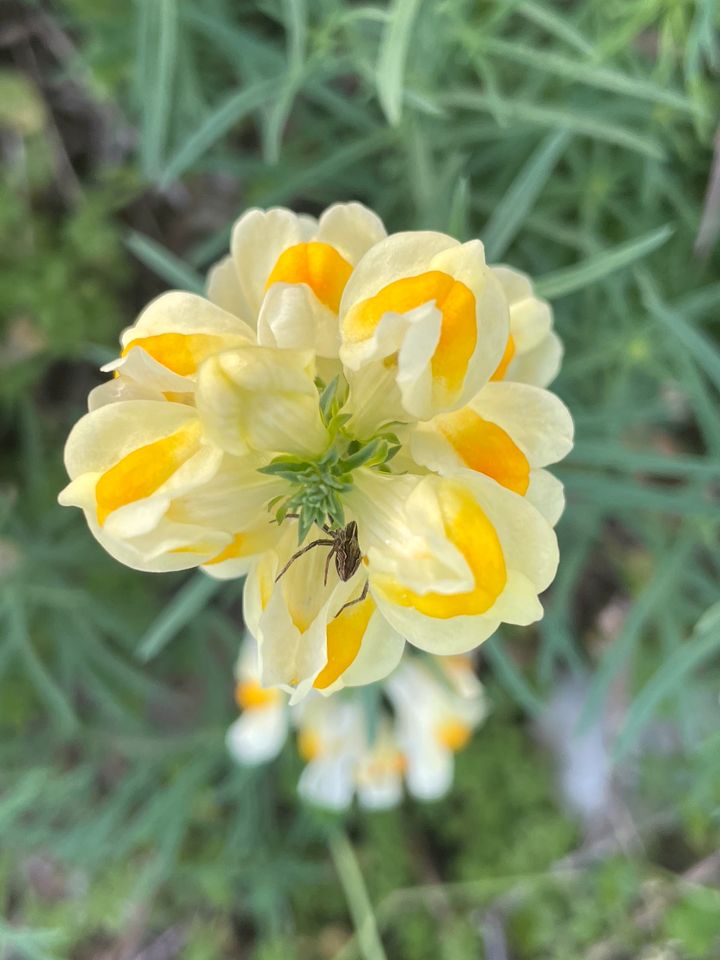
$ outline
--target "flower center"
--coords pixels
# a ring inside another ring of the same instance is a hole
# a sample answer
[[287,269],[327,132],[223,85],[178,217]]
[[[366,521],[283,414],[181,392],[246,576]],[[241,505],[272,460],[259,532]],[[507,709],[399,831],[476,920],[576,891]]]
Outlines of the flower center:
[[285,479],[291,486],[291,494],[271,502],[268,507],[275,508],[275,519],[279,522],[290,516],[298,518],[298,537],[301,544],[313,525],[338,530],[346,525],[342,498],[353,486],[353,471],[362,466],[383,470],[400,448],[400,441],[393,432],[380,432],[364,440],[356,439],[346,428],[351,415],[342,412],[348,396],[347,383],[338,376],[328,386],[318,381],[320,414],[328,433],[328,446],[321,456],[306,459],[291,455],[279,455],[258,472]]

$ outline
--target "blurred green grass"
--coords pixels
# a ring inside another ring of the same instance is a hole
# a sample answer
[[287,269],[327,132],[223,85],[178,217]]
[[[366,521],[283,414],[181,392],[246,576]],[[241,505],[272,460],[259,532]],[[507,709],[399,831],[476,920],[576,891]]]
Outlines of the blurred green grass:
[[[578,0],[566,3],[402,0],[375,6],[328,0],[250,2],[165,0],[62,0],[53,4],[6,2],[0,81],[0,141],[5,168],[0,193],[0,868],[0,956],[96,958],[112,946],[123,958],[165,935],[166,956],[284,958],[357,957],[351,920],[372,906],[390,960],[494,956],[490,934],[497,924],[519,960],[586,956],[715,956],[718,950],[717,893],[693,880],[694,865],[711,862],[720,837],[718,534],[720,462],[717,212],[709,192],[720,66],[717,4],[708,0]],[[178,575],[155,578],[125,570],[103,555],[79,518],[57,508],[62,444],[121,329],[150,296],[169,285],[201,290],[204,270],[226,246],[231,219],[247,206],[283,203],[309,212],[350,197],[367,202],[395,229],[433,228],[484,239],[490,257],[528,271],[553,301],[567,356],[557,388],[576,416],[578,446],[560,470],[570,501],[559,529],[563,562],[538,630],[506,630],[484,646],[482,674],[492,693],[496,715],[459,766],[457,793],[440,805],[349,819],[352,843],[326,847],[338,824],[296,806],[293,793],[298,760],[287,754],[270,772],[231,769],[222,736],[233,715],[229,678],[241,623],[240,590]],[[644,845],[615,846],[568,874],[554,864],[578,851],[581,833],[555,802],[549,760],[532,739],[530,723],[567,673],[587,681],[586,726],[622,704],[613,744],[619,775],[639,766],[626,802]],[[664,730],[672,745],[639,762]],[[367,957],[379,944],[361,935]]]

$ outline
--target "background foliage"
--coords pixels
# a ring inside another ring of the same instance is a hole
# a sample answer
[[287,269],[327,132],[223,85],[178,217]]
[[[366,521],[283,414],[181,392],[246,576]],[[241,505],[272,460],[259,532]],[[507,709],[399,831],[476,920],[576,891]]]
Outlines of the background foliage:
[[[189,958],[366,958],[391,960],[709,958],[720,956],[720,802],[718,528],[720,350],[718,346],[720,174],[712,165],[720,67],[719,13],[715,0],[440,0],[395,0],[386,6],[327,0],[134,0],[59,0],[55,3],[2,1],[0,43],[0,439],[0,957],[9,958]],[[170,285],[202,290],[204,271],[226,246],[232,218],[249,205],[285,204],[311,212],[352,197],[375,207],[391,229],[432,228],[484,239],[490,261],[506,260],[531,273],[554,304],[567,358],[557,389],[576,415],[578,446],[560,471],[570,500],[559,530],[563,561],[538,630],[506,630],[483,646],[481,665],[494,713],[459,763],[456,791],[442,803],[338,821],[298,806],[293,792],[299,761],[291,749],[269,770],[234,769],[224,751],[223,732],[233,716],[231,672],[241,625],[240,589],[185,575],[148,576],[124,569],[102,554],[77,514],[57,508],[63,442],[120,331],[149,297]]]

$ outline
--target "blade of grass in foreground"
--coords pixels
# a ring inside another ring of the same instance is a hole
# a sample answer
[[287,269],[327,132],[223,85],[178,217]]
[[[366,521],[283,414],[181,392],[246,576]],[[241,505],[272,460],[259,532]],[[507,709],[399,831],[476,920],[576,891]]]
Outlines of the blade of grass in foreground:
[[198,573],[185,583],[150,627],[141,640],[138,650],[138,657],[146,662],[158,655],[171,640],[196,616],[205,608],[211,599],[221,588],[223,582]]
[[330,852],[347,901],[356,931],[357,939],[361,954],[364,960],[387,960],[380,938],[374,913],[360,868],[351,844],[344,832],[338,828],[332,831],[329,838]]
[[653,252],[665,243],[672,235],[674,231],[669,225],[665,225],[640,237],[593,256],[571,267],[560,270],[539,278],[536,284],[538,294],[549,299],[564,296],[591,284],[634,263]]

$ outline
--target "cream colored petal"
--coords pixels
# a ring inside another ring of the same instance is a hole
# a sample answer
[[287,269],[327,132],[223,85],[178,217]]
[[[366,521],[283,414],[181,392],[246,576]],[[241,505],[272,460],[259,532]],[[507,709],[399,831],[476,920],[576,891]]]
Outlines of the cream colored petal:
[[386,619],[377,610],[372,616],[364,633],[358,654],[347,669],[338,677],[337,681],[322,691],[326,696],[344,687],[360,686],[381,680],[394,670],[401,658],[405,643],[404,639],[392,629]]
[[386,230],[380,218],[372,211],[360,203],[351,202],[334,204],[326,209],[321,216],[318,223],[316,238],[319,242],[328,243],[339,251],[341,255],[351,263],[355,265],[371,247],[386,237]]
[[319,356],[334,359],[338,357],[339,341],[338,317],[320,302],[305,284],[274,283],[267,292],[262,304],[258,321],[258,344],[265,346],[286,349],[314,350]]
[[286,208],[272,208],[267,210],[253,209],[246,212],[234,225],[231,242],[231,251],[241,291],[253,317],[257,317],[265,292],[266,282],[280,254],[289,247],[304,241],[307,237],[309,222]]
[[450,655],[466,653],[480,645],[497,630],[501,620],[486,616],[461,616],[442,619],[427,616],[410,607],[401,607],[386,600],[383,595],[378,593],[376,599],[378,607],[393,628],[411,644],[426,652],[438,655]]
[[139,394],[143,391],[147,394],[152,394],[153,399],[164,400],[177,395],[192,394],[193,386],[188,377],[175,373],[151,356],[141,346],[134,346],[125,356],[113,360],[102,368],[103,372],[114,372],[113,385],[130,381],[134,383]]
[[242,454],[249,447],[258,451],[312,456],[322,452],[328,443],[327,435],[320,418],[317,389],[314,382],[314,361],[312,353],[305,351],[275,350],[263,347],[248,346],[212,357],[203,364],[198,377],[197,404],[205,429],[218,445],[229,453]]
[[341,753],[340,755],[311,761],[302,772],[298,782],[298,792],[305,801],[322,808],[339,811],[349,808],[354,794],[354,757]]
[[234,260],[231,256],[227,256],[211,268],[208,274],[207,285],[207,295],[209,300],[228,313],[243,319],[250,326],[254,325],[255,315],[250,308],[241,289]]
[[531,472],[530,484],[525,496],[553,527],[557,524],[563,513],[565,505],[565,497],[563,483],[546,470],[536,470]]
[[144,309],[133,326],[123,331],[121,342],[124,349],[134,340],[161,334],[172,333],[185,335],[196,334],[213,335],[225,339],[228,345],[243,342],[254,342],[255,332],[242,318],[228,312],[201,296],[187,292],[171,291],[159,296]]
[[492,267],[493,274],[500,282],[510,305],[510,330],[514,340],[517,353],[523,353],[533,348],[548,335],[552,327],[552,311],[548,303],[535,295],[530,278],[520,272],[503,265]]
[[533,349],[521,355],[514,357],[509,366],[506,375],[506,379],[531,384],[540,387],[547,387],[557,376],[561,366],[563,354],[562,340],[552,331]]
[[91,390],[88,396],[88,410],[91,412],[103,406],[129,400],[143,400],[162,401],[164,398],[161,391],[156,388],[150,387],[124,376],[117,376]]
[[473,240],[442,252],[433,259],[431,268],[448,273],[467,286],[475,298],[477,323],[477,338],[474,352],[470,360],[462,391],[447,405],[443,405],[441,409],[455,409],[467,402],[494,373],[503,355],[509,335],[510,323],[508,302],[501,284],[486,263],[483,245],[479,240]]
[[196,410],[182,404],[141,400],[130,400],[124,403],[105,406],[82,417],[70,432],[65,449],[65,465],[70,478],[74,479],[84,473],[95,472],[102,473],[133,451],[170,435],[190,424],[198,422]]
[[285,705],[274,703],[268,706],[244,711],[241,715],[229,728],[226,737],[226,744],[231,755],[242,765],[256,765],[266,763],[272,760],[280,753],[287,737],[287,718]]
[[353,305],[373,296],[392,282],[403,277],[413,276],[428,269],[433,257],[447,249],[459,246],[458,242],[445,234],[428,231],[413,231],[393,234],[371,247],[358,264],[345,288],[340,307],[341,320]]
[[573,447],[574,425],[569,411],[559,398],[548,391],[531,385],[504,380],[489,383],[474,397],[469,406],[484,419],[494,422],[509,434],[515,444],[523,451],[531,467],[542,467],[563,459]]
[[[219,531],[209,531],[204,528],[170,523],[161,518],[156,528],[149,533],[129,540],[121,540],[111,536],[98,525],[93,511],[85,513],[89,528],[95,538],[110,556],[127,566],[144,572],[163,572],[184,570],[194,568],[205,559],[222,549],[228,540],[227,535]],[[197,551],[201,542],[205,547],[205,553]]]
[[[497,532],[508,569],[514,569],[526,576],[534,585],[537,592],[544,590],[552,581],[556,572],[559,558],[556,536],[551,526],[527,499],[501,486],[494,481],[479,474],[465,475],[462,481],[471,491]],[[493,615],[491,607],[487,615]]]

